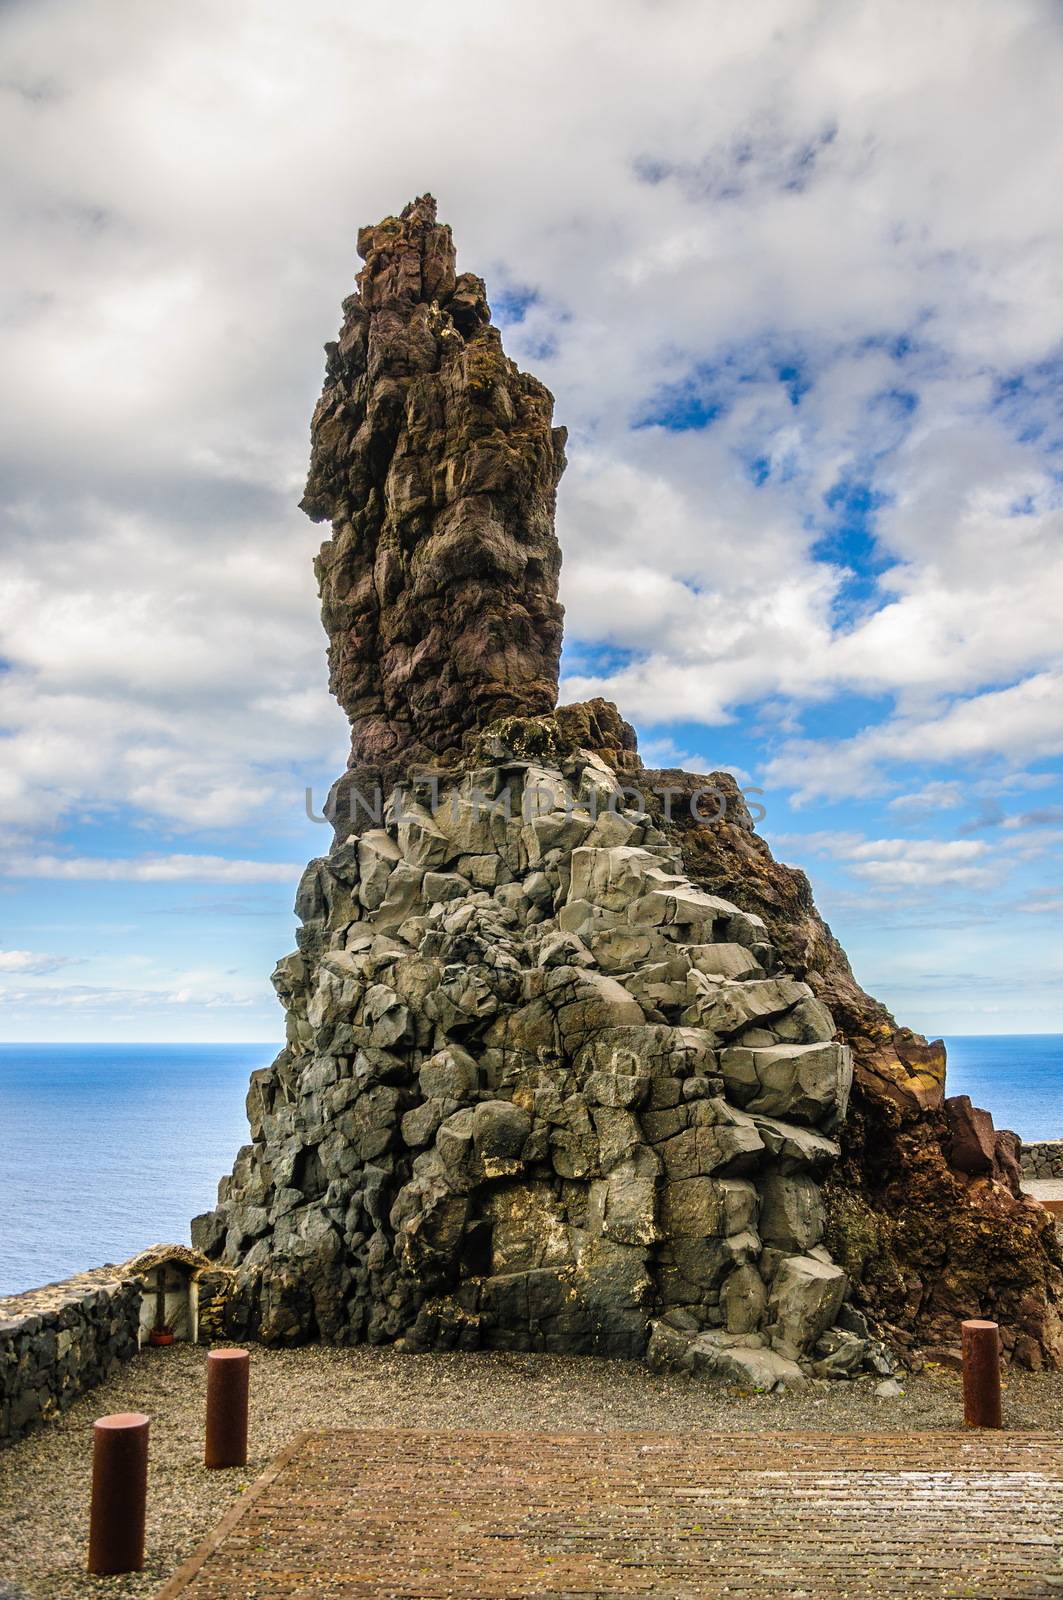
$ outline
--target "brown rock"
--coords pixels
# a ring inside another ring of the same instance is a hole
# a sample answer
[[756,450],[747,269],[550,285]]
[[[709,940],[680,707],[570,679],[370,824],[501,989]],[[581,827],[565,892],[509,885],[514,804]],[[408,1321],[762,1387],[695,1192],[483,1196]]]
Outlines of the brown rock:
[[556,486],[563,470],[565,431],[552,426],[552,395],[505,357],[480,278],[457,273],[450,227],[437,223],[435,200],[425,195],[394,217],[359,232],[358,249],[364,261],[337,341],[327,346],[326,383],[313,418],[311,465],[302,507],[313,520],[331,520],[333,532],[317,560],[323,619],[329,637],[330,685],[352,722],[351,768],[391,780],[459,750],[464,734],[500,717],[552,712],[556,699],[562,616],[556,593],[561,554],[552,528]]
[[988,1112],[974,1107],[968,1095],[961,1095],[946,1099],[944,1105],[949,1131],[948,1153],[950,1165],[956,1170],[972,1175],[986,1175],[993,1171],[996,1148],[996,1137],[992,1117]]
[[994,1176],[1008,1187],[1017,1198],[1021,1195],[1023,1176],[1021,1160],[1022,1148],[1022,1141],[1018,1135],[1008,1130],[997,1130],[995,1137],[995,1144],[993,1166]]

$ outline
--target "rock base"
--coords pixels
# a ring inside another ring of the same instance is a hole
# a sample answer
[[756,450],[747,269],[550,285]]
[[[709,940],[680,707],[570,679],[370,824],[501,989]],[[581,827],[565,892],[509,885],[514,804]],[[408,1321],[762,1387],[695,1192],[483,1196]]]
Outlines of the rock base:
[[853,1069],[828,1008],[782,965],[762,920],[686,878],[678,846],[626,800],[614,767],[587,748],[547,765],[495,735],[491,761],[429,797],[393,796],[379,824],[339,837],[331,855],[309,867],[298,893],[299,951],[280,963],[274,980],[288,1014],[288,1045],[272,1067],[254,1075],[248,1102],[253,1139],[221,1186],[219,1208],[193,1222],[195,1245],[235,1269],[248,1332],[268,1341],[401,1342],[405,1348],[531,1349],[653,1359],[760,1385],[889,1369],[882,1347],[846,1315],[847,1276],[826,1250],[822,1182],[837,1158]]

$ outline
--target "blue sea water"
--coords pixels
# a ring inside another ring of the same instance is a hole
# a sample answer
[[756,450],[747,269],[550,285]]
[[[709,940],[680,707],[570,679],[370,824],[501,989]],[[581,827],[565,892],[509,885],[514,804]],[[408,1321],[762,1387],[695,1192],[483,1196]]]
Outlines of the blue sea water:
[[[243,1103],[250,1072],[272,1061],[276,1045],[0,1045],[0,1295],[15,1293],[107,1261],[120,1261],[157,1241],[189,1242],[189,1218],[214,1205],[217,1183],[248,1136]],[[1026,1139],[1063,1137],[1063,1035],[949,1037],[949,1093],[964,1093],[993,1112],[997,1127],[1011,1127]]]
[[950,1036],[945,1039],[948,1055],[946,1092],[950,1095],[968,1094],[974,1104],[992,1112],[996,1127],[1011,1129],[1027,1141],[1063,1138],[1063,1035],[1057,1034],[1026,1035]]
[[244,1103],[250,1071],[269,1064],[279,1049],[275,1044],[168,1045],[0,1045],[0,1295],[15,1293],[109,1261],[119,1262],[158,1241],[189,1243],[189,1218],[215,1205],[218,1179],[230,1169],[238,1148],[249,1140]]

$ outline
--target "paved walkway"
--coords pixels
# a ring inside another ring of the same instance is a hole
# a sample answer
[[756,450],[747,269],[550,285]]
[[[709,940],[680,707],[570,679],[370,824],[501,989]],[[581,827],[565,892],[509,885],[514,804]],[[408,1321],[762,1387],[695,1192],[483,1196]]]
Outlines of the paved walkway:
[[1024,1192],[1057,1212],[1063,1210],[1063,1180],[1053,1179],[1024,1179],[1022,1186]]
[[1039,1600],[1063,1595],[1063,1438],[1057,1435],[940,1433],[891,1436],[707,1434],[694,1438],[660,1434],[544,1435],[347,1430],[299,1437],[160,1594],[158,1600],[517,1600],[612,1600],[632,1596],[695,1600],[737,1595],[749,1600],[917,1597],[929,1600]]

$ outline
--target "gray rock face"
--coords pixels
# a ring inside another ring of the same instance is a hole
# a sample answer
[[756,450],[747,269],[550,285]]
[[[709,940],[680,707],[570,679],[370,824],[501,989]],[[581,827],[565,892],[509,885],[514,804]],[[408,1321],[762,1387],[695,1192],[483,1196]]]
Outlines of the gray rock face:
[[725,1049],[721,1056],[721,1069],[733,1098],[750,1110],[773,1115],[787,1115],[791,1120],[833,1131],[844,1118],[853,1073],[848,1048],[840,1044],[822,1043],[760,1045]]
[[825,1229],[825,1217],[818,1184],[807,1174],[785,1175],[780,1172],[768,1170],[761,1191],[760,1231],[765,1244],[788,1251],[806,1251],[821,1243]]
[[[245,1332],[269,1341],[401,1342],[404,1347],[524,1348],[630,1356],[645,1354],[758,1387],[803,1380],[817,1362],[854,1371],[848,1340],[820,1349],[845,1295],[845,1276],[825,1257],[820,1183],[836,1159],[852,1070],[826,1005],[777,961],[763,918],[697,886],[682,872],[680,848],[628,807],[619,776],[639,774],[634,732],[605,701],[554,710],[561,639],[554,499],[565,456],[549,393],[505,358],[480,279],[456,273],[453,241],[427,195],[358,238],[365,265],[328,358],[303,509],[333,527],[317,562],[334,692],[353,724],[350,770],[332,792],[333,851],[307,868],[297,894],[298,950],[279,964],[273,980],[287,1015],[287,1047],[270,1069],[254,1074],[247,1104],[252,1139],[220,1186],[218,1208],[192,1224],[195,1243],[236,1273]],[[375,780],[408,788],[374,804]]]
[[834,1322],[841,1308],[847,1286],[844,1272],[832,1263],[807,1255],[788,1255],[779,1264],[774,1276],[768,1310],[773,1319],[773,1342],[783,1349],[797,1354],[819,1339]]
[[870,1359],[873,1341],[845,1333],[842,1352],[814,1348],[832,1328],[846,1293],[845,1274],[826,1257],[819,1183],[838,1153],[830,1134],[844,1113],[851,1067],[826,1009],[778,966],[758,919],[688,883],[665,836],[624,804],[618,779],[587,750],[552,768],[519,757],[496,740],[496,762],[443,789],[433,809],[394,799],[380,825],[338,840],[330,856],[308,867],[298,894],[299,950],[279,964],[274,981],[287,1013],[287,1046],[270,1069],[255,1074],[247,1104],[253,1137],[220,1187],[218,1209],[193,1223],[196,1244],[237,1271],[247,1330],[267,1341],[401,1342],[406,1349],[477,1347],[652,1357],[757,1388],[802,1381],[818,1362],[843,1377]]

